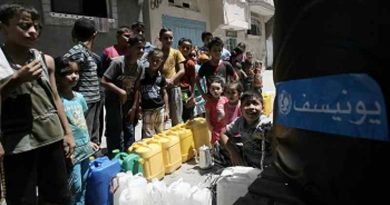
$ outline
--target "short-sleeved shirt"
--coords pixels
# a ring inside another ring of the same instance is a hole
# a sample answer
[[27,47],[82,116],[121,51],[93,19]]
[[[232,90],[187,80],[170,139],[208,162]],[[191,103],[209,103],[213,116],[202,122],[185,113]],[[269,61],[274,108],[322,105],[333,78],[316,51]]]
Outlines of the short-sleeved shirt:
[[218,99],[212,98],[206,102],[205,107],[207,111],[208,109],[210,119],[209,119],[211,124],[213,127],[211,143],[214,144],[219,138],[221,132],[225,126],[225,122],[222,118],[219,122],[218,119],[218,109],[221,108],[223,109],[224,105],[224,104],[228,102],[228,99],[224,96],[222,96]]
[[261,115],[258,122],[251,126],[247,125],[245,118],[242,116],[238,118],[228,125],[227,124],[225,133],[229,138],[240,137],[243,144],[243,151],[244,157],[249,166],[260,167],[260,163],[262,154],[262,140],[265,139],[265,156],[270,155],[271,151],[271,144],[267,138],[266,139],[265,133],[271,129],[271,121],[265,115]]
[[177,73],[176,66],[177,65],[180,63],[184,62],[186,60],[180,51],[172,48],[171,47],[168,55],[163,65],[162,70],[162,75],[167,79],[169,79],[173,77]]
[[161,74],[160,72],[153,76],[146,70],[150,68],[146,68],[143,74],[140,79],[140,85],[141,99],[142,109],[153,109],[161,107],[165,104],[163,97],[162,89],[164,88],[166,84],[166,80],[165,79]]
[[[137,63],[132,65],[126,65],[124,56],[120,56],[120,57],[113,59],[109,67],[105,73],[104,72],[104,76],[110,80],[118,87],[126,91],[128,96],[128,101],[132,101],[134,97],[134,88],[136,80],[138,79],[143,69],[142,65],[140,61],[137,61]],[[118,98],[117,94],[107,89],[106,90],[106,97],[109,99],[118,99]]]
[[97,65],[93,56],[92,52],[84,45],[81,42],[71,48],[63,57],[69,58],[75,61],[79,64],[80,70],[80,76],[78,84],[72,89],[79,92],[84,96],[87,103],[94,103],[100,101],[100,86],[97,71]]
[[227,104],[224,104],[225,118],[224,116],[225,122],[226,126],[227,125],[234,121],[236,118],[241,116],[240,103],[237,103],[237,105],[230,105],[229,103],[225,103]]
[[94,152],[92,147],[90,144],[90,139],[86,122],[84,113],[86,113],[88,109],[87,103],[84,98],[80,93],[74,92],[75,97],[71,99],[67,99],[62,96],[61,97],[63,104],[65,113],[72,131],[76,146],[74,157],[75,162],[79,162],[91,156]]
[[102,69],[98,72],[101,73],[103,75],[105,71],[106,71],[110,64],[113,58],[124,55],[126,53],[127,49],[120,49],[118,46],[114,45],[109,47],[108,47],[103,50],[102,58]]
[[191,78],[195,79],[196,75],[195,70],[195,63],[191,59],[187,59],[189,60],[186,60],[184,66],[185,70],[185,74],[184,75],[181,79],[180,82],[180,86],[182,89],[183,90],[187,90],[191,88]]
[[231,64],[229,62],[221,60],[218,65],[212,65],[210,60],[206,62],[200,67],[198,74],[201,78],[205,77],[206,78],[207,86],[208,88],[210,84],[209,79],[213,76],[219,76],[225,80],[225,84],[226,83],[229,81],[229,77],[232,78],[236,77],[235,76],[235,73],[233,68]]

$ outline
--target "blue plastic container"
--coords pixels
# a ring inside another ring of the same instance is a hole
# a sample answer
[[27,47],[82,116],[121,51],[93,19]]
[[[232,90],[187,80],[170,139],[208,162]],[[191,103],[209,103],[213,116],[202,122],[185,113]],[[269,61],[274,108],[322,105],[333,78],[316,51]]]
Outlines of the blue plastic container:
[[121,166],[119,160],[113,159],[115,160],[110,160],[107,156],[98,158],[90,163],[88,172],[87,183],[86,200],[86,204],[91,205],[113,205],[113,199],[112,194],[110,191],[110,182],[112,178],[116,176],[117,173],[121,171]]

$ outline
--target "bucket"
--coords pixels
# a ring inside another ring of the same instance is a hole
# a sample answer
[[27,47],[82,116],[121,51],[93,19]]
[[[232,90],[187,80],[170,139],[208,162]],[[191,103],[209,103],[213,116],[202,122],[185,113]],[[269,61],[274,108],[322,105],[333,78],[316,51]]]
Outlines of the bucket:
[[187,123],[187,125],[191,128],[193,135],[194,145],[196,150],[198,150],[202,145],[206,145],[210,147],[211,147],[210,140],[211,142],[211,135],[205,118],[194,118],[193,120],[189,120]]
[[152,141],[155,142],[159,143],[161,145],[165,168],[165,173],[167,174],[171,173],[180,167],[182,163],[181,160],[181,156],[180,141],[175,131],[168,131],[163,134],[159,134],[154,136]]
[[117,160],[111,160],[106,157],[101,157],[96,159],[90,163],[88,172],[87,181],[86,200],[87,204],[111,205],[113,200],[112,195],[110,191],[110,187],[111,179],[116,176],[116,175],[121,169],[120,162]]
[[191,159],[195,156],[195,148],[192,131],[184,126],[176,130],[176,132],[180,138],[181,157],[181,159],[183,163]]
[[118,152],[114,157],[114,159],[118,159],[120,161],[122,169],[123,172],[131,171],[134,175],[138,173],[143,173],[143,168],[141,163],[141,159],[139,155],[134,153],[126,154],[128,153],[122,152]]
[[144,171],[143,172],[144,177],[149,181],[154,178],[161,179],[164,177],[165,173],[164,168],[164,164],[162,152],[161,145],[157,143],[147,142],[151,140],[150,138],[140,141],[136,142],[132,144],[128,150],[131,154],[133,152],[137,154],[142,157],[141,163],[143,166]]

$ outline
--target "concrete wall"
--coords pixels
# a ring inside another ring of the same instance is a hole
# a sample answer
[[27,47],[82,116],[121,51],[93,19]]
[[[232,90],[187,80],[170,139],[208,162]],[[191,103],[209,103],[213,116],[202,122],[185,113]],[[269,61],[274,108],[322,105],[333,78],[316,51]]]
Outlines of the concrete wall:
[[[71,33],[72,25],[47,25],[43,24],[43,30],[40,38],[38,42],[36,47],[41,50],[53,56],[57,56],[62,55],[73,45],[71,38]],[[138,20],[139,8],[137,1],[133,0],[117,0],[117,8],[117,13],[118,17],[117,21],[117,25],[131,25],[134,21]],[[116,42],[115,33],[116,35],[116,28],[110,28],[109,32],[105,33],[99,33],[95,42],[93,50],[100,55],[103,49],[104,48],[113,44]],[[25,5],[29,5],[35,7],[41,14],[43,19],[42,4],[42,0],[1,0],[1,4],[6,3],[21,3]],[[4,40],[0,38],[0,43]]]
[[[173,6],[169,5],[168,0],[164,0],[159,6],[158,8],[152,9],[149,10],[149,17],[150,29],[151,43],[159,46],[160,44],[158,38],[159,32],[162,27],[162,16],[167,15],[177,17],[206,22],[206,26],[207,30],[210,28],[209,23],[209,0],[197,0],[198,6],[198,12],[187,8],[180,8]],[[151,2],[147,0],[148,4]]]

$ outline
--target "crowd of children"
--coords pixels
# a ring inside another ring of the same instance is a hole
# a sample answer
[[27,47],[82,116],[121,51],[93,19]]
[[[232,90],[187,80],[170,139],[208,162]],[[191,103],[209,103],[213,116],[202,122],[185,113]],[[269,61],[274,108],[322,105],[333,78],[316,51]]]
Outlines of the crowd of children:
[[[244,164],[257,167],[262,166],[265,150],[268,154],[270,144],[265,133],[269,128],[264,121],[261,92],[262,86],[261,61],[253,61],[253,55],[250,51],[245,54],[245,44],[240,43],[231,53],[225,49],[223,41],[209,32],[204,32],[201,37],[205,44],[199,50],[194,46],[191,39],[183,38],[179,40],[178,50],[173,48],[174,32],[168,28],[161,28],[159,35],[162,47],[156,48],[144,39],[143,23],[137,22],[131,26],[121,26],[117,32],[117,44],[104,49],[101,58],[93,52],[93,46],[96,39],[97,30],[93,21],[85,18],[78,19],[74,24],[72,34],[75,45],[54,61],[52,57],[34,49],[34,43],[38,40],[41,26],[38,11],[15,4],[7,4],[0,7],[0,26],[6,40],[0,50],[5,57],[7,72],[0,71],[2,105],[1,112],[2,121],[1,132],[0,156],[4,159],[5,179],[7,186],[7,200],[9,204],[28,204],[38,200],[62,205],[65,199],[72,198],[68,204],[84,204],[86,172],[88,165],[88,157],[98,151],[101,140],[102,112],[103,103],[106,111],[105,123],[108,154],[110,157],[113,150],[125,150],[135,141],[134,127],[142,115],[142,138],[151,137],[164,129],[164,123],[170,118],[173,126],[198,116],[205,117],[211,133],[211,145],[216,146],[222,145],[233,165]],[[20,190],[24,183],[29,184],[26,189]],[[39,197],[37,198],[35,187],[38,187]],[[64,156],[61,149],[65,149]]]

